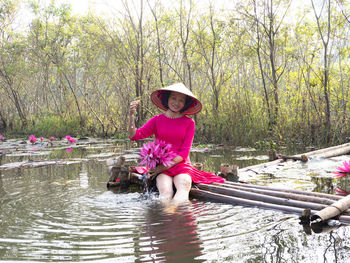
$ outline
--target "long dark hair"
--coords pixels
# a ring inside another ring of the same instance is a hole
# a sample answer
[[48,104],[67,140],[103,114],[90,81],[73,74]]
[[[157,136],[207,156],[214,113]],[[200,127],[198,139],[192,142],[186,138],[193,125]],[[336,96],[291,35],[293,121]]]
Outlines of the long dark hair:
[[[163,106],[167,109],[169,109],[168,102],[171,92],[172,91],[163,91],[161,97],[161,102]],[[193,99],[190,97],[186,95],[186,99],[184,107],[179,111],[182,113],[188,109],[192,104],[193,103]]]

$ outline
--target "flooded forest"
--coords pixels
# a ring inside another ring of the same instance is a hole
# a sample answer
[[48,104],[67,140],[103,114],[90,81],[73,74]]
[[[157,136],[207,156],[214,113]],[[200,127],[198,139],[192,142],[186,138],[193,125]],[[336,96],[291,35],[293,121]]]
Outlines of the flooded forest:
[[[134,0],[88,1],[86,12],[79,12],[72,6],[78,1],[40,0],[0,0],[0,262],[285,262],[350,262],[350,224],[332,219],[318,228],[309,223],[302,225],[298,213],[291,213],[262,204],[278,197],[272,196],[257,200],[261,206],[239,203],[226,193],[226,203],[192,195],[201,191],[198,184],[193,186],[190,203],[171,213],[166,212],[155,192],[145,190],[145,182],[121,188],[121,177],[108,179],[112,171],[124,172],[129,178],[133,167],[139,165],[142,142],[129,141],[128,136],[130,101],[141,100],[135,116],[137,128],[160,112],[151,102],[150,95],[153,91],[178,82],[184,83],[203,104],[202,112],[192,117],[196,126],[194,142],[189,154],[192,162],[198,164],[206,171],[226,175],[226,190],[257,196],[252,190],[234,190],[232,185],[256,188],[271,193],[273,188],[333,196],[338,199],[350,193],[350,164],[348,151],[331,156],[309,155],[306,162],[287,156],[345,143],[350,150],[350,103],[350,2],[339,0],[248,0],[244,1],[222,0]],[[293,205],[294,212],[302,208],[287,190],[281,202]],[[236,182],[222,172],[225,167],[237,168]],[[110,166],[108,161],[122,157],[128,166]],[[286,155],[269,163],[268,151]],[[109,9],[101,12],[98,8],[103,1]],[[116,183],[114,189],[106,188],[110,182]],[[350,210],[346,209],[346,216],[350,222]],[[82,11],[84,1],[80,1]]]
[[141,103],[137,115],[137,127],[159,111],[150,103],[149,96],[153,90],[175,82],[183,82],[203,103],[203,111],[195,117],[196,125],[195,143],[219,143],[231,145],[280,144],[325,145],[344,143],[349,137],[349,118],[350,62],[349,58],[350,8],[348,1],[311,0],[301,4],[296,1],[271,0],[267,1],[208,1],[178,0],[171,4],[156,0],[120,1],[118,9],[112,7],[108,16],[95,12],[93,4],[85,14],[74,13],[70,5],[55,0],[44,6],[40,1],[0,0],[0,133],[10,137],[32,134],[62,138],[67,134],[79,136],[126,138],[128,108],[131,100],[140,99]]

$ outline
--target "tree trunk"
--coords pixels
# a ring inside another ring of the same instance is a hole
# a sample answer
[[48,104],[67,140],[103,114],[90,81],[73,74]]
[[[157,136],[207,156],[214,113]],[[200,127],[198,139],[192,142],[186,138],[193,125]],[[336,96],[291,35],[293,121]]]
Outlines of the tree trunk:
[[74,90],[69,79],[65,73],[63,73],[64,76],[68,84],[69,88],[70,89],[72,94],[73,94],[74,99],[78,112],[79,116],[80,124],[83,128],[84,124],[84,119],[83,119],[79,103],[78,99]]
[[[319,15],[316,13],[316,9],[313,0],[311,0],[315,16],[317,23],[318,30],[321,38],[324,50],[323,55],[323,92],[325,103],[325,107],[324,111],[325,115],[324,123],[325,133],[325,143],[330,143],[331,137],[331,130],[330,107],[330,103],[329,98],[330,94],[329,87],[329,57],[328,53],[330,36],[331,30],[331,0],[328,1],[328,5],[326,10],[327,14],[327,19],[326,24],[327,28],[325,33],[322,29],[321,13]],[[326,0],[324,0],[324,4],[325,2]]]

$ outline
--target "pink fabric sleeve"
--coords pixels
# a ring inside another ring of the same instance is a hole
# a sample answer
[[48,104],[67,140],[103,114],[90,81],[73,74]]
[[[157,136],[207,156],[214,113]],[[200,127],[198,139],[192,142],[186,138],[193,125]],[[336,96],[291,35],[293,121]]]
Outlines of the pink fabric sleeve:
[[193,140],[195,131],[195,124],[193,120],[192,120],[187,128],[185,137],[180,151],[178,154],[185,160],[187,160],[189,155]]
[[155,132],[155,117],[153,117],[144,124],[141,128],[137,129],[135,135],[131,138],[129,139],[135,141],[139,140],[152,136]]

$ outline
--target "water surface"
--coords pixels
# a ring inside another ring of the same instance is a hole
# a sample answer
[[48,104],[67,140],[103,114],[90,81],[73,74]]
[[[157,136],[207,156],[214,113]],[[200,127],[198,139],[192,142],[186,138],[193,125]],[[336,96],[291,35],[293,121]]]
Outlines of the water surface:
[[[128,145],[111,140],[91,140],[69,145],[59,141],[53,146],[44,145],[36,146],[21,144],[16,140],[0,144],[3,154],[1,158],[0,197],[0,262],[201,262],[349,262],[350,233],[347,226],[336,227],[333,231],[318,233],[307,233],[299,223],[298,216],[270,210],[192,199],[192,206],[181,207],[174,213],[167,212],[159,203],[155,194],[144,194],[137,187],[127,190],[107,191],[106,186],[108,176],[105,159],[124,153],[130,163],[136,161],[138,145]],[[345,156],[326,160],[315,159],[306,164],[298,164],[282,167],[277,171],[244,178],[257,184],[281,186],[291,188],[323,192],[332,192],[335,186],[347,187],[347,182],[332,179],[332,171],[349,157]],[[206,149],[193,149],[191,156],[192,161],[203,162],[205,169],[213,171],[219,169],[221,163],[235,163],[241,167],[266,161],[265,153],[233,147]],[[28,161],[63,161],[59,164],[54,164],[33,168],[27,167],[6,169],[3,165]],[[72,146],[72,151],[66,151]]]

